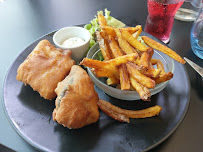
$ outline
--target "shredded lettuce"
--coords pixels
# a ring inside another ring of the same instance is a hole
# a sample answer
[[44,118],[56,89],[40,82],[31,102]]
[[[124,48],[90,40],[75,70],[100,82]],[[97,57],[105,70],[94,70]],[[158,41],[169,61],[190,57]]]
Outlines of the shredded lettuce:
[[104,58],[101,52],[98,52],[97,56],[98,54],[98,60],[103,61],[104,59]]
[[[96,37],[95,32],[98,30],[100,30],[100,28],[98,24],[98,21],[97,16],[98,14],[102,14],[103,16],[103,11],[98,11],[96,16],[95,17],[94,19],[90,21],[90,24],[87,24],[83,27],[88,30],[89,30],[89,31],[91,35],[90,43],[89,48],[90,49],[96,42]],[[120,28],[125,27],[125,24],[115,18],[111,16],[110,15],[110,11],[109,11],[106,9],[104,10],[105,14],[104,16],[107,22],[107,24],[111,26]]]
[[147,46],[141,36],[138,36],[137,40],[141,42],[143,45]]
[[90,32],[91,36],[90,40],[89,49],[96,43],[95,31],[100,28],[99,27],[99,26],[97,22],[98,22],[97,18],[94,19],[89,22],[92,24],[87,24],[83,27],[86,29]]
[[109,12],[106,8],[104,11],[105,11],[105,17],[107,21],[107,24],[114,27],[121,28],[125,27],[126,25],[120,21],[115,18],[111,16],[110,15],[110,10]]

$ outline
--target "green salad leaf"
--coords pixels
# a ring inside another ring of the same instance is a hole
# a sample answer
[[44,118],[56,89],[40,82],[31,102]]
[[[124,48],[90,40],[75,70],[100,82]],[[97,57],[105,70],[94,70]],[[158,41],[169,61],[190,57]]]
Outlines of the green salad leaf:
[[98,52],[97,56],[98,54],[98,60],[103,61],[104,60],[103,56],[101,52]]
[[106,18],[107,22],[108,25],[119,28],[122,28],[126,26],[125,24],[115,18],[111,16],[110,15],[110,10],[109,12],[106,8],[104,11],[105,11],[105,16],[104,17]]
[[[90,32],[91,36],[90,42],[89,49],[95,44],[97,40],[96,41],[96,36],[95,32],[98,30],[100,30],[100,28],[98,22],[97,15],[96,15],[94,19],[90,21],[90,24],[87,24],[83,27],[86,29]],[[115,18],[111,16],[110,15],[110,11],[109,11],[106,9],[104,10],[105,14],[104,16],[107,22],[107,24],[111,26],[120,28],[125,27],[125,24]],[[97,14],[101,14],[103,15],[103,11],[98,11]]]
[[141,36],[138,36],[137,40],[141,42],[143,45],[147,46]]
[[98,22],[97,18],[94,19],[89,22],[92,24],[87,24],[83,27],[86,29],[90,32],[91,36],[90,41],[89,50],[96,42],[95,32],[98,28],[99,30],[99,26],[97,22]]

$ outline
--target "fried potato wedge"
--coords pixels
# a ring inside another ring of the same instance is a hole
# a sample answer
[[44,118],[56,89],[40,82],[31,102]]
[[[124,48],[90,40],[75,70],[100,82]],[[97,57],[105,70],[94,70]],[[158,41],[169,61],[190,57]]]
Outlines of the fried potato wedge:
[[113,36],[109,35],[108,39],[109,41],[109,45],[113,55],[114,55],[115,58],[123,55],[123,54],[120,48],[119,47],[118,43],[117,42]]
[[171,72],[167,72],[169,73],[166,73],[162,75],[161,75],[157,78],[154,79],[156,84],[157,84],[170,80],[172,77],[173,79],[173,73]]
[[135,26],[139,29],[133,34],[133,36],[136,40],[141,33],[142,31],[142,26],[140,25]]
[[146,87],[140,84],[132,77],[130,77],[130,81],[133,88],[137,91],[140,96],[141,99],[145,101],[150,101],[151,94],[149,89]]
[[[130,82],[128,73],[125,65],[124,64],[119,67],[120,82],[121,86],[121,90],[130,90]],[[114,56],[115,57],[119,57],[123,55],[123,54],[119,47],[117,42],[116,41],[113,37],[114,36],[109,36],[109,45],[111,49],[112,53]],[[137,57],[138,55],[139,54],[134,53],[135,54],[136,54]]]
[[143,74],[146,76],[152,78],[158,78],[162,70],[153,68],[148,68],[148,70]]
[[112,77],[117,77],[119,80],[119,75],[117,74],[116,76],[115,73],[111,72],[113,71],[102,69],[98,69],[92,68],[91,70],[94,75],[98,78],[105,77],[109,77],[107,78]]
[[109,85],[116,85],[120,83],[120,79],[116,77],[109,77],[106,82],[108,86]]
[[148,49],[149,48],[141,43],[131,35],[128,31],[120,29],[121,33],[123,38],[127,40],[131,45],[140,51],[147,51]]
[[146,72],[147,69],[145,69],[139,66],[139,62],[140,63],[138,59],[134,62],[130,62],[126,63],[131,65],[132,66],[134,66],[132,67],[140,71],[142,74]]
[[133,53],[134,54],[123,55],[125,56],[120,56],[110,60],[106,61],[102,61],[86,58],[83,59],[80,63],[80,65],[82,65],[93,68],[104,69],[113,71],[117,71],[117,68],[116,67],[122,64],[126,64],[128,62],[136,60],[137,56],[137,54]]
[[121,90],[130,90],[130,85],[131,87],[130,82],[130,81],[126,66],[127,65],[123,64],[119,66],[120,81],[121,86]]
[[157,59],[151,59],[150,61],[152,65],[156,65],[157,63]]
[[134,78],[137,82],[143,85],[148,88],[154,88],[155,86],[155,81],[152,79],[144,75],[138,70],[129,64],[126,64],[127,68],[128,71],[130,76]]
[[119,114],[124,115],[130,118],[137,118],[135,119],[142,118],[152,117],[158,115],[159,115],[160,111],[161,113],[162,108],[160,106],[156,105],[152,107],[146,109],[138,110],[126,110],[116,106],[104,100],[99,99],[98,105],[100,109],[104,108],[109,111],[114,112]]
[[157,60],[157,64],[155,65],[157,65],[157,69],[160,69],[161,70],[161,74],[165,74],[166,73],[165,70],[164,65],[161,61],[160,59],[155,59]]
[[114,37],[116,36],[116,34],[113,27],[111,26],[101,26],[99,27],[103,30],[101,31],[105,31],[108,35],[110,35]]
[[185,64],[186,62],[183,58],[174,51],[173,50],[169,48],[164,45],[163,45],[156,41],[146,36],[142,36],[143,41],[149,46],[152,47],[152,48],[162,52],[166,54],[175,60],[181,63],[181,64]]
[[120,47],[125,53],[126,54],[137,53],[138,54],[136,50],[135,52],[135,50],[126,40],[122,38],[120,30],[118,28],[114,28],[118,41]]
[[80,63],[80,65],[82,65],[93,68],[98,69],[105,69],[105,70],[113,72],[115,74],[119,73],[118,72],[118,69],[116,68],[117,67],[107,61],[102,61],[86,58],[84,58]]
[[146,69],[147,70],[149,66],[150,60],[151,59],[154,52],[152,48],[149,48],[147,51],[143,52],[140,58],[139,65],[142,69]]
[[[112,36],[116,36],[116,34],[114,30],[114,27],[110,26],[100,26],[100,28],[106,32],[107,32],[107,34]],[[118,28],[126,31],[127,31],[131,34],[132,34],[139,30],[140,29],[140,25],[139,25],[135,27],[134,27]]]
[[161,70],[161,74],[165,74],[166,73],[165,70],[163,62],[159,59],[151,59],[150,62],[152,65],[156,65],[158,70],[159,68]]
[[104,18],[103,14],[98,14],[97,16],[98,22],[100,26],[107,26],[107,23],[105,17]]
[[138,70],[143,74],[148,77],[152,78],[156,78],[160,75],[161,71],[160,69],[155,69],[151,63],[150,61],[149,66],[150,67],[146,70],[137,65],[137,64],[133,62],[129,62],[126,64],[129,64]]
[[100,48],[101,51],[104,58],[104,60],[108,60],[112,59],[110,52],[109,47],[105,39],[102,37],[101,32],[96,31],[96,34],[97,38]]
[[108,61],[103,61],[106,62],[116,67],[122,64],[126,64],[126,63],[135,61],[137,58],[138,57],[136,53],[133,53],[131,54],[120,56],[117,57]]
[[107,106],[104,104],[103,103],[104,100],[100,100],[102,101],[98,100],[100,101],[97,103],[100,109],[109,116],[114,119],[121,122],[125,122],[130,123],[130,121],[129,117],[123,114],[118,113],[112,110]]

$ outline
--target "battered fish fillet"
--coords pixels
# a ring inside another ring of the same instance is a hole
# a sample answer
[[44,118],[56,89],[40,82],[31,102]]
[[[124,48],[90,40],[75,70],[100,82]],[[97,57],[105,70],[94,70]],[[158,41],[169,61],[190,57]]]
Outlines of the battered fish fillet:
[[17,74],[16,79],[23,82],[26,86],[28,84],[44,98],[47,99],[52,99],[56,97],[55,89],[56,89],[58,82],[62,81],[68,74],[71,68],[75,63],[75,61],[71,59],[71,51],[69,50],[64,50],[56,48],[47,40],[43,40],[38,43],[38,44],[25,60],[19,67],[17,71]]
[[55,102],[56,107],[53,112],[53,120],[58,122],[58,123],[63,125],[65,127],[76,129],[90,124],[96,122],[99,118],[99,113],[97,103],[99,99],[98,95],[94,89],[94,85],[87,73],[80,66],[76,65],[74,65],[71,69],[70,73],[62,82],[58,83],[56,90],[55,90],[57,94],[57,98]]

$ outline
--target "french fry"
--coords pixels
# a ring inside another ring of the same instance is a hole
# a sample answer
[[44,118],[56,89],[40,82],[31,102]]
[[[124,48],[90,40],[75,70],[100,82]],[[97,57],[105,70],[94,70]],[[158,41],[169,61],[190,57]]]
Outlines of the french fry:
[[[130,82],[127,70],[125,65],[121,65],[119,68],[120,82],[121,86],[121,90],[130,90]],[[115,39],[111,36],[109,36],[109,45],[113,54],[115,57],[119,57],[123,55],[118,45],[118,44]],[[135,54],[136,54],[137,57],[138,55],[139,54],[134,53]],[[128,55],[130,55],[129,53]]]
[[[106,31],[107,34],[112,36],[116,36],[116,34],[114,30],[114,27],[110,26],[100,26],[101,29],[105,31]],[[118,28],[126,31],[127,31],[131,34],[132,34],[139,30],[141,28],[138,26],[134,27],[130,27],[122,28]]]
[[148,68],[148,70],[143,74],[146,76],[152,78],[158,78],[162,70],[153,68]]
[[110,48],[112,52],[112,54],[113,54],[115,58],[123,55],[120,49],[116,40],[115,41],[115,37],[114,37],[110,35],[109,35],[108,39]]
[[140,96],[141,99],[145,101],[150,101],[151,94],[149,89],[146,87],[138,83],[134,78],[130,77],[130,80],[131,84],[136,91],[137,91]]
[[170,80],[172,77],[173,79],[173,73],[171,72],[167,72],[169,73],[166,73],[162,75],[161,75],[157,78],[154,79],[156,84],[157,84]]
[[165,74],[166,73],[165,70],[164,65],[159,58],[158,60],[157,58],[157,69],[160,69],[161,70],[161,74]]
[[129,64],[126,64],[128,72],[129,72],[130,76],[134,78],[137,82],[143,85],[148,88],[154,88],[155,86],[155,81],[152,79],[144,75],[138,70]]
[[122,64],[119,68],[120,79],[121,89],[122,90],[130,90],[130,83],[129,76],[127,70],[126,65]]
[[104,18],[103,14],[98,14],[97,16],[98,22],[100,26],[107,26],[107,23],[105,17]]
[[128,31],[120,29],[121,33],[123,38],[127,40],[131,45],[140,51],[147,51],[148,49],[149,48],[141,43],[131,35]]
[[133,34],[133,36],[136,40],[141,33],[142,31],[142,26],[140,25],[135,26],[139,29]]
[[97,38],[100,48],[101,51],[104,58],[104,60],[110,60],[112,58],[110,52],[109,48],[104,38],[101,36],[101,32],[96,31],[96,34]]
[[97,103],[100,109],[109,116],[114,119],[121,122],[125,122],[130,123],[130,120],[128,116],[118,113],[112,110],[107,106],[104,104],[103,103],[103,99],[101,102],[100,99],[98,103]]
[[154,52],[152,48],[149,48],[147,51],[143,52],[140,58],[139,65],[142,69],[146,69],[147,70],[149,66],[150,60]]
[[137,58],[137,54],[135,53],[130,54],[121,56],[119,56],[117,57],[108,61],[103,61],[106,62],[116,67],[122,64],[125,64],[129,62],[135,61]]
[[[127,64],[131,65],[132,67],[140,71],[142,74],[146,72],[147,69],[145,69],[142,67],[141,67],[137,64],[135,63],[137,62],[128,62]],[[136,61],[137,61],[137,60],[136,59]],[[138,61],[138,63],[139,63],[139,62]]]
[[135,32],[140,31],[140,28],[142,32],[142,28],[141,25],[137,25],[136,27],[132,27],[120,28],[121,30],[125,30],[129,32],[130,34],[134,34]]
[[111,26],[101,26],[99,27],[103,30],[101,31],[105,31],[108,35],[110,35],[114,37],[116,36],[116,34],[113,27]]
[[153,78],[157,78],[161,72],[161,70],[159,69],[155,69],[151,63],[150,61],[149,66],[150,67],[146,70],[142,68],[135,63],[131,62],[128,62],[128,64],[129,64],[138,70],[143,74],[148,77]]
[[153,63],[152,65],[151,61],[150,59],[149,68],[154,68]]
[[117,68],[116,67],[122,64],[126,64],[128,62],[136,60],[137,56],[134,52],[133,54],[123,55],[125,56],[119,56],[113,59],[106,61],[102,61],[86,58],[83,59],[80,63],[80,65],[83,65],[88,67],[100,69],[104,69],[112,71],[117,71]]
[[151,59],[150,61],[152,65],[156,65],[157,63],[157,59]]
[[115,73],[111,72],[113,71],[102,69],[98,69],[92,68],[91,70],[94,75],[99,78],[104,77],[117,77],[119,80],[119,75],[117,74],[116,76]]
[[165,74],[166,73],[165,70],[164,65],[161,61],[160,59],[151,59],[150,62],[152,65],[156,65],[158,70],[159,68],[161,70],[161,74]]
[[104,69],[108,71],[110,71],[115,74],[117,74],[118,70],[115,66],[107,61],[102,61],[86,58],[84,58],[80,63],[80,65],[82,65],[93,68],[98,69]]
[[100,33],[102,37],[105,41],[106,44],[108,48],[109,53],[111,57],[111,58],[115,58],[110,48],[109,43],[109,35],[105,32],[107,31],[102,30],[101,32],[100,30]]
[[126,116],[130,118],[137,118],[135,119],[142,118],[152,117],[158,115],[159,115],[160,111],[161,113],[162,108],[160,106],[156,105],[152,107],[146,109],[138,110],[126,110],[116,106],[108,102],[103,100],[99,100],[98,105],[98,106],[103,108],[104,107],[110,111],[113,112],[121,114]]
[[116,77],[109,77],[106,82],[108,86],[109,85],[116,85],[120,83],[120,79]]
[[137,51],[135,51],[132,47],[126,40],[122,38],[120,30],[118,28],[114,28],[118,41],[120,47],[125,53],[126,54],[137,53],[138,55]]
[[152,48],[162,52],[166,54],[175,60],[181,63],[181,64],[185,64],[186,62],[183,58],[174,51],[173,50],[169,48],[164,45],[163,45],[156,41],[146,36],[142,36],[143,41],[149,46],[152,47]]

